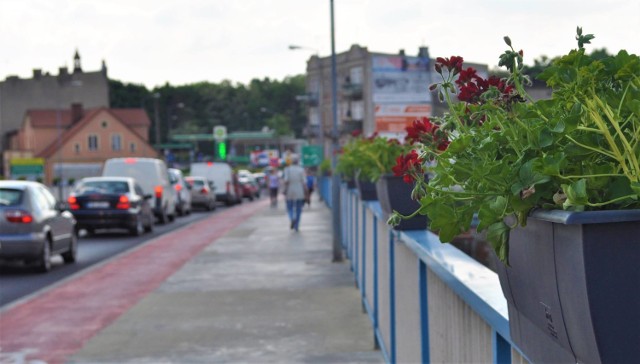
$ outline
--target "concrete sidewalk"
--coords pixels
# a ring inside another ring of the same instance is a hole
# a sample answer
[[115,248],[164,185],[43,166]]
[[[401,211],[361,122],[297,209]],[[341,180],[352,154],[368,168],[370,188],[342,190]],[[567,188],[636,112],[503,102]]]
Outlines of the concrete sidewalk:
[[277,209],[270,208],[266,200],[252,203],[259,211],[209,245],[121,316],[86,342],[82,348],[66,359],[73,363],[383,363],[382,355],[374,347],[371,324],[362,310],[360,298],[347,262],[332,263],[332,241],[330,211],[318,202],[310,208],[305,206],[298,234],[290,230],[282,201]]

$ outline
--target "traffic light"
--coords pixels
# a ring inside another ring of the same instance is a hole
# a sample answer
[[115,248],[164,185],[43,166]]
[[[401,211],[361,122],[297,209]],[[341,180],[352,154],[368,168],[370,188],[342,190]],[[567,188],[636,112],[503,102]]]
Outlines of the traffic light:
[[226,160],[227,155],[227,151],[226,142],[218,142],[217,145],[218,153],[218,157],[222,160]]

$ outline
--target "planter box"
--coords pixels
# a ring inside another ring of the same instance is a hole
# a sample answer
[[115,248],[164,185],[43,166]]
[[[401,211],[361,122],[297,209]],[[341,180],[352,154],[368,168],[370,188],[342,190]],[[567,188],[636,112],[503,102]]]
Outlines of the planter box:
[[550,362],[559,363],[631,363],[640,361],[640,210],[622,211],[573,212],[563,211],[541,211],[533,213],[525,227],[512,230],[510,237],[509,268],[498,262],[498,272],[503,292],[508,302],[511,338],[529,359],[536,363]]
[[369,181],[358,179],[356,179],[356,185],[360,195],[360,199],[363,201],[370,201],[378,199],[375,184]]
[[[420,206],[418,202],[411,199],[411,193],[414,185],[405,183],[401,177],[390,175],[385,175],[380,178],[376,184],[377,196],[386,219],[388,219],[394,210],[404,215],[408,215],[417,210]],[[395,230],[423,230],[427,228],[428,221],[426,216],[420,215],[409,219],[403,219],[400,224],[394,227]]]

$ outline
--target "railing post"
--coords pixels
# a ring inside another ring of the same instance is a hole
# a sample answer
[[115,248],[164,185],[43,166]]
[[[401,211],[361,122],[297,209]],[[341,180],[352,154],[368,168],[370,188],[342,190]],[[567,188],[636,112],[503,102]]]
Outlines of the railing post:
[[419,265],[419,290],[421,337],[421,347],[422,351],[421,354],[423,363],[430,363],[429,330],[428,297],[427,268],[426,264],[422,260],[418,259]]
[[395,238],[393,233],[390,229],[389,234],[389,284],[390,306],[390,360],[391,364],[396,363],[396,333],[395,310]]
[[493,364],[506,364],[511,363],[511,346],[508,341],[503,338],[496,330],[492,330],[493,338]]
[[377,339],[376,333],[379,329],[378,304],[378,223],[376,214],[373,217],[373,228],[372,226],[373,236],[372,257],[373,263],[373,316],[374,320],[373,324],[374,334],[374,345],[375,349],[381,348]]

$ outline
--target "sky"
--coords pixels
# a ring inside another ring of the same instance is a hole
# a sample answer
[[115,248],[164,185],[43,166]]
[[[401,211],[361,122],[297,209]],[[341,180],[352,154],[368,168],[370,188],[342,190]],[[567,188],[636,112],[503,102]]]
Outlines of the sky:
[[[84,71],[97,71],[105,60],[110,78],[129,83],[142,84],[150,89],[164,84],[181,85],[205,81],[217,83],[226,80],[247,85],[252,79],[282,79],[305,72],[307,59],[317,53],[322,57],[331,55],[330,0],[0,0],[0,81],[11,75],[30,79],[33,68],[56,74],[61,66],[73,67],[73,55],[78,49]],[[530,64],[542,55],[552,57],[564,54],[576,47],[575,34],[577,25],[596,37],[586,49],[605,48],[612,54],[624,49],[631,53],[640,54],[640,0],[483,0],[430,1],[426,0],[334,0],[336,53],[344,52],[356,43],[374,52],[396,53],[403,48],[407,55],[416,55],[420,46],[428,46],[431,57],[460,55],[470,62],[487,64],[492,68],[497,67],[498,57],[507,48],[502,38],[508,34],[516,50],[524,50],[525,63]],[[290,50],[288,45],[299,45],[302,49]]]

